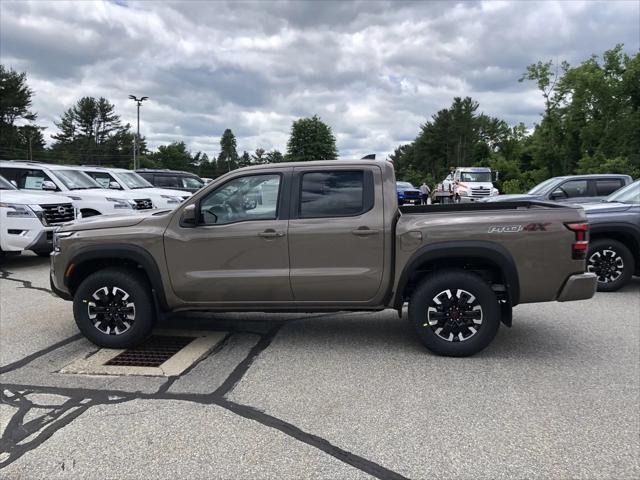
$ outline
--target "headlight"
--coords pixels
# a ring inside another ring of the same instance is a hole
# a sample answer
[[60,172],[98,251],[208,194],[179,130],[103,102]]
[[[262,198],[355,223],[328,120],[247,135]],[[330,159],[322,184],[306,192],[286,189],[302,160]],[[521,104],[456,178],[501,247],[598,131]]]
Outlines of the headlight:
[[491,194],[492,196],[496,196],[499,195],[499,190],[495,188],[493,188]]
[[133,209],[136,205],[135,201],[131,200],[116,199],[116,198],[107,197],[106,200],[114,203],[114,208],[117,209]]
[[[7,217],[16,218],[20,218],[37,217],[37,216],[33,208],[35,206],[30,206],[22,204],[15,204],[0,202],[0,206],[8,209],[6,213]],[[43,210],[38,206],[37,206],[40,212]]]
[[83,199],[82,198],[77,196],[67,194],[64,196],[66,196],[71,199],[75,201],[79,201]]
[[167,195],[161,195],[161,198],[165,199],[168,204],[177,204],[181,203],[182,199],[179,197]]

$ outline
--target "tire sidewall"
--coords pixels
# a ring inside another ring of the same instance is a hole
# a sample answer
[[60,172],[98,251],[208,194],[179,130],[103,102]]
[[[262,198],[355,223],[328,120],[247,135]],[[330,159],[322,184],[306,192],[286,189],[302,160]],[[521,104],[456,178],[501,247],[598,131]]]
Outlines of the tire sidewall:
[[618,290],[629,282],[632,276],[634,269],[634,259],[628,248],[623,244],[615,240],[605,239],[597,239],[590,244],[587,256],[587,267],[589,264],[589,260],[594,253],[605,250],[611,250],[621,257],[624,264],[622,274],[616,281],[605,283],[598,281],[597,290],[603,292],[612,292]]
[[[500,310],[496,295],[485,281],[478,276],[464,271],[450,271],[432,275],[418,286],[412,296],[409,303],[409,319],[420,340],[428,350],[443,356],[467,356],[472,355],[484,349],[496,336],[500,323]],[[477,333],[467,340],[460,342],[449,342],[438,336],[432,328],[423,326],[427,319],[427,310],[434,296],[446,289],[451,289],[453,293],[457,289],[463,289],[474,295],[482,308],[483,314],[483,322]]]
[[[79,329],[90,341],[99,346],[107,348],[127,348],[137,345],[150,335],[154,323],[155,313],[149,289],[147,284],[140,274],[132,270],[109,268],[94,273],[87,277],[76,290],[73,301],[73,308],[75,320]],[[87,304],[91,299],[94,292],[104,286],[109,288],[118,287],[129,293],[135,306],[135,318],[129,330],[119,335],[108,335],[98,330],[89,318]]]

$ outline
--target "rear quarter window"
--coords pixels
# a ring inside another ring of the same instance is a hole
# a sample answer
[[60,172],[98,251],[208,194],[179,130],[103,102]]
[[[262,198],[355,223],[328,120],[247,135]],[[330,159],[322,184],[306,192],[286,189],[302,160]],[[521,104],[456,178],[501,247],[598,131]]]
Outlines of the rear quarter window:
[[596,187],[596,196],[607,196],[619,189],[623,186],[622,180],[618,179],[603,179],[601,180],[595,180]]

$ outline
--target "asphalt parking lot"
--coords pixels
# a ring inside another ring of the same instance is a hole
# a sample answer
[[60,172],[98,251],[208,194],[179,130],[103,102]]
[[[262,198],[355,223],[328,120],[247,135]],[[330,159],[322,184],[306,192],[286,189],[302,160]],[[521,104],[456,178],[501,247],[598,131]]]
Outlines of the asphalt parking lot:
[[358,478],[542,478],[619,479],[640,477],[640,282],[638,278],[622,291],[580,302],[525,305],[515,308],[513,329],[502,328],[495,342],[481,354],[467,359],[439,358],[426,352],[394,312],[315,315],[215,314],[174,315],[160,325],[165,329],[224,331],[223,341],[185,373],[172,377],[86,375],[59,373],[65,366],[97,349],[78,335],[71,313],[71,304],[54,297],[48,289],[48,260],[28,255],[0,260],[0,362],[1,400],[0,477],[10,479],[72,478],[100,479],[175,478],[293,478],[353,479]]

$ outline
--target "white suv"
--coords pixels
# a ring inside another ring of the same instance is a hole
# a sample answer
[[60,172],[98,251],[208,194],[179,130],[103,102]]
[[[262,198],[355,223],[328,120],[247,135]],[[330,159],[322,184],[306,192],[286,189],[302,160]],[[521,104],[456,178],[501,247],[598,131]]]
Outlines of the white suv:
[[26,192],[18,190],[6,179],[0,176],[0,253],[19,253],[25,250],[30,250],[41,256],[48,256],[52,249],[53,230],[60,224],[72,221],[76,218],[76,211],[70,198],[60,195],[56,195],[39,192]]
[[0,161],[0,174],[10,181],[21,190],[28,190],[60,192],[71,199],[83,218],[95,215],[121,213],[134,213],[139,210],[152,209],[153,205],[151,200],[148,196],[130,192],[104,189],[89,176],[69,166],[39,163],[35,162]]
[[73,167],[91,176],[102,188],[130,191],[135,191],[138,195],[142,195],[150,197],[155,208],[167,208],[171,209],[175,207],[183,201],[192,195],[188,192],[177,190],[159,188],[155,187],[136,172],[120,168],[110,168],[95,166],[81,166],[79,167]]

